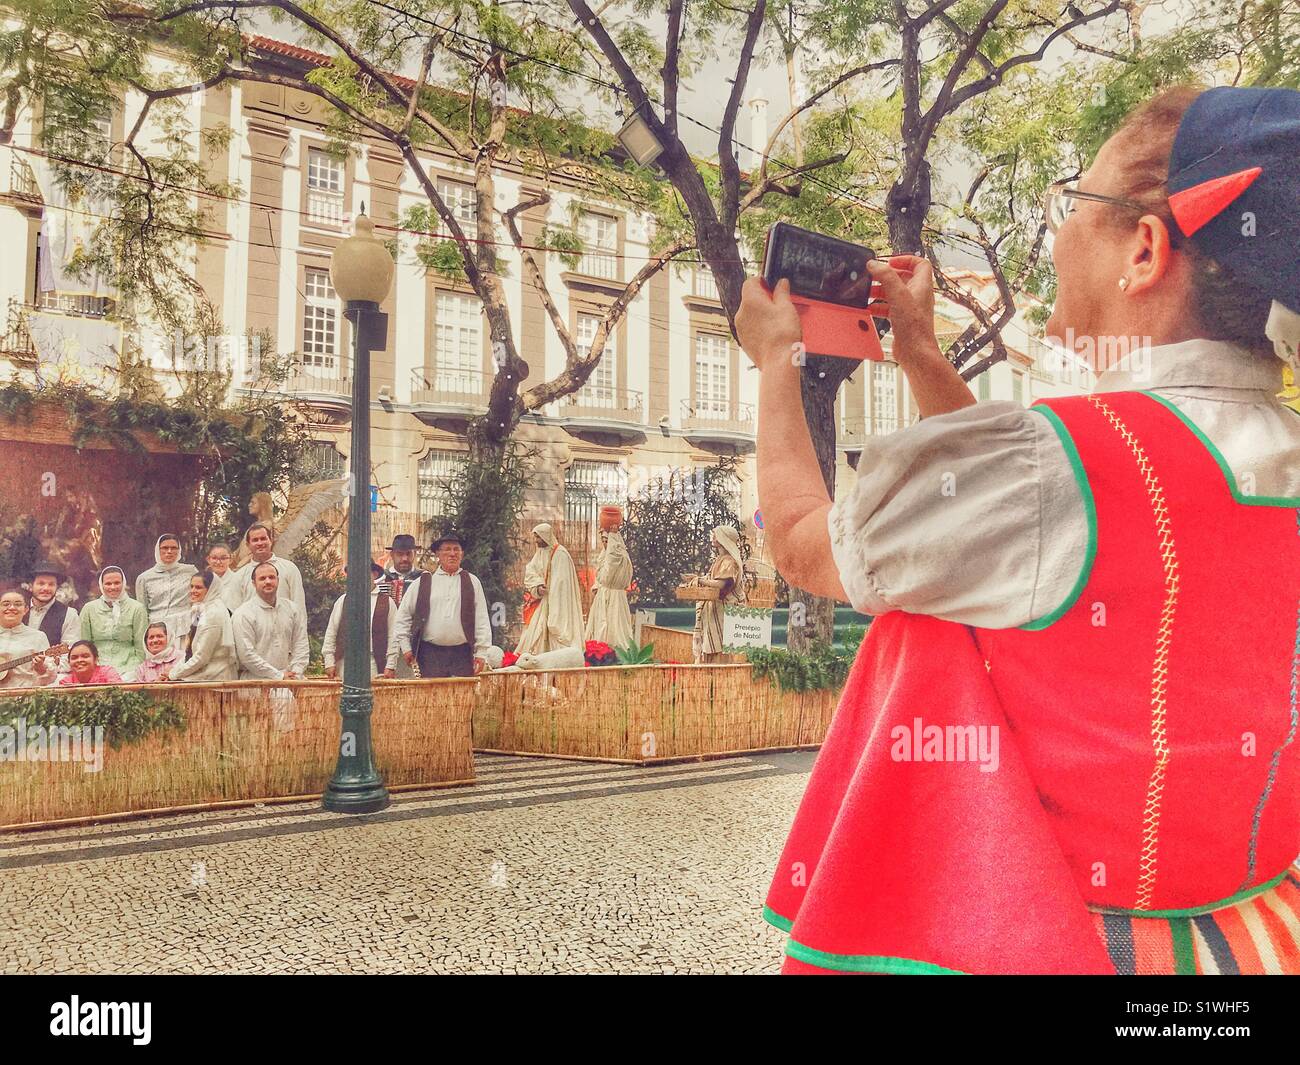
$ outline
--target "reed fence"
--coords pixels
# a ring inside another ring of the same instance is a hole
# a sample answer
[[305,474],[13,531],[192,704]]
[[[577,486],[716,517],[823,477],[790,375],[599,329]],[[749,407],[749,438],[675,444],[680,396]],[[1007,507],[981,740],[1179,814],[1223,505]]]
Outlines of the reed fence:
[[838,702],[838,691],[782,692],[766,680],[754,680],[749,665],[660,665],[559,670],[542,673],[495,673],[480,679],[473,722],[475,748],[482,751],[592,758],[642,764],[760,750],[817,746],[823,740]]
[[[0,761],[0,828],[108,815],[314,796],[321,794],[335,767],[340,733],[339,683],[307,680],[125,686],[178,706],[186,722],[185,729],[160,731],[115,749],[106,745],[100,772],[87,772],[81,761]],[[475,703],[475,680],[375,681],[372,723],[376,762],[386,785],[393,787],[472,782],[471,717]],[[24,693],[5,691],[5,698],[21,698]]]

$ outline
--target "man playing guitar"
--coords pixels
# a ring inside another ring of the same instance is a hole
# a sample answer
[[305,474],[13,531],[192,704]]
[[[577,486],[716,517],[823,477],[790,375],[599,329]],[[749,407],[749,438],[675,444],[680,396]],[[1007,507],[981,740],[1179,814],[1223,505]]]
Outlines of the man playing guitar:
[[0,594],[0,689],[20,688],[44,686],[54,678],[54,672],[46,657],[53,652],[54,660],[67,649],[50,649],[48,640],[45,634],[24,624],[29,608],[28,594],[20,589],[11,589]]

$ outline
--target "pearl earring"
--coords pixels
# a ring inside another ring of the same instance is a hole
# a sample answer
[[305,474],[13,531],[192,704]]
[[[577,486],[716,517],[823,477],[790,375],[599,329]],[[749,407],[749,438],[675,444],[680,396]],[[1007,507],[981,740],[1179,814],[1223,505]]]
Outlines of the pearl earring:
[[1121,291],[1126,290],[1130,282],[1129,277],[1126,276],[1119,278],[1118,285]]

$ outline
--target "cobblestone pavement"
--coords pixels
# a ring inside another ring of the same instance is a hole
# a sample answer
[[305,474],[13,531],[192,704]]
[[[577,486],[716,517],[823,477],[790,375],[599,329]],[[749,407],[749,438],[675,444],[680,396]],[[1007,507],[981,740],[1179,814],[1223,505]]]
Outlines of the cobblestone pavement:
[[783,937],[759,917],[764,893],[814,759],[806,752],[646,768],[480,755],[475,786],[403,793],[388,810],[361,818],[326,813],[314,804],[271,806],[0,837],[0,972],[208,973],[591,972],[773,973],[779,968]]

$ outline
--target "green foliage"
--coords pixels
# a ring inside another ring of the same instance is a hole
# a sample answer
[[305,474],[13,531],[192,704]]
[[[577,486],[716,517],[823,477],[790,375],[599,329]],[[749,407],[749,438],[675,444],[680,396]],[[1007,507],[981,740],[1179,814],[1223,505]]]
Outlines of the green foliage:
[[[465,549],[464,568],[480,578],[488,604],[496,643],[504,644],[505,632],[517,614],[522,591],[508,584],[507,578],[517,558],[519,547],[516,537],[537,453],[518,441],[508,441],[500,452],[489,450],[470,456],[464,465],[443,483],[448,496],[445,518],[432,520],[425,529],[431,540],[444,530],[455,531],[463,537]],[[505,625],[497,625],[504,611]]]
[[153,433],[161,441],[193,456],[203,469],[191,528],[180,531],[184,554],[201,551],[213,540],[235,540],[247,522],[247,509],[254,493],[285,488],[294,468],[311,443],[309,433],[296,408],[277,387],[287,373],[286,365],[269,353],[261,359],[263,378],[231,405],[224,403],[230,374],[209,370],[186,375],[180,395],[168,398],[151,389],[112,392],[79,384],[44,382],[36,389],[14,379],[0,389],[0,418],[20,424],[31,420],[37,399],[62,406],[74,445],[79,448],[97,440],[123,451],[136,454],[143,449],[133,433]]
[[726,524],[741,532],[742,555],[748,557],[748,541],[744,538],[745,524],[736,511],[739,497],[739,476],[737,460],[727,457],[712,466],[673,470],[669,476],[653,479],[629,502],[623,532],[631,560],[637,589],[634,597],[638,603],[673,604],[674,592],[686,572],[705,573],[712,563],[711,533],[713,528]]
[[175,704],[166,700],[156,701],[153,695],[144,691],[106,688],[87,693],[67,688],[42,690],[19,699],[0,699],[0,723],[15,727],[19,719],[23,719],[29,732],[35,725],[47,728],[58,726],[103,727],[105,740],[114,749],[137,742],[153,733],[172,730],[184,731],[186,724],[183,714]]
[[856,626],[847,630],[844,647],[816,643],[806,654],[779,648],[744,648],[744,654],[752,667],[755,678],[765,677],[783,691],[837,690],[842,688],[866,631]]
[[638,665],[649,664],[654,661],[654,643],[648,643],[644,645],[639,645],[634,641],[624,647],[615,649],[619,665]]

